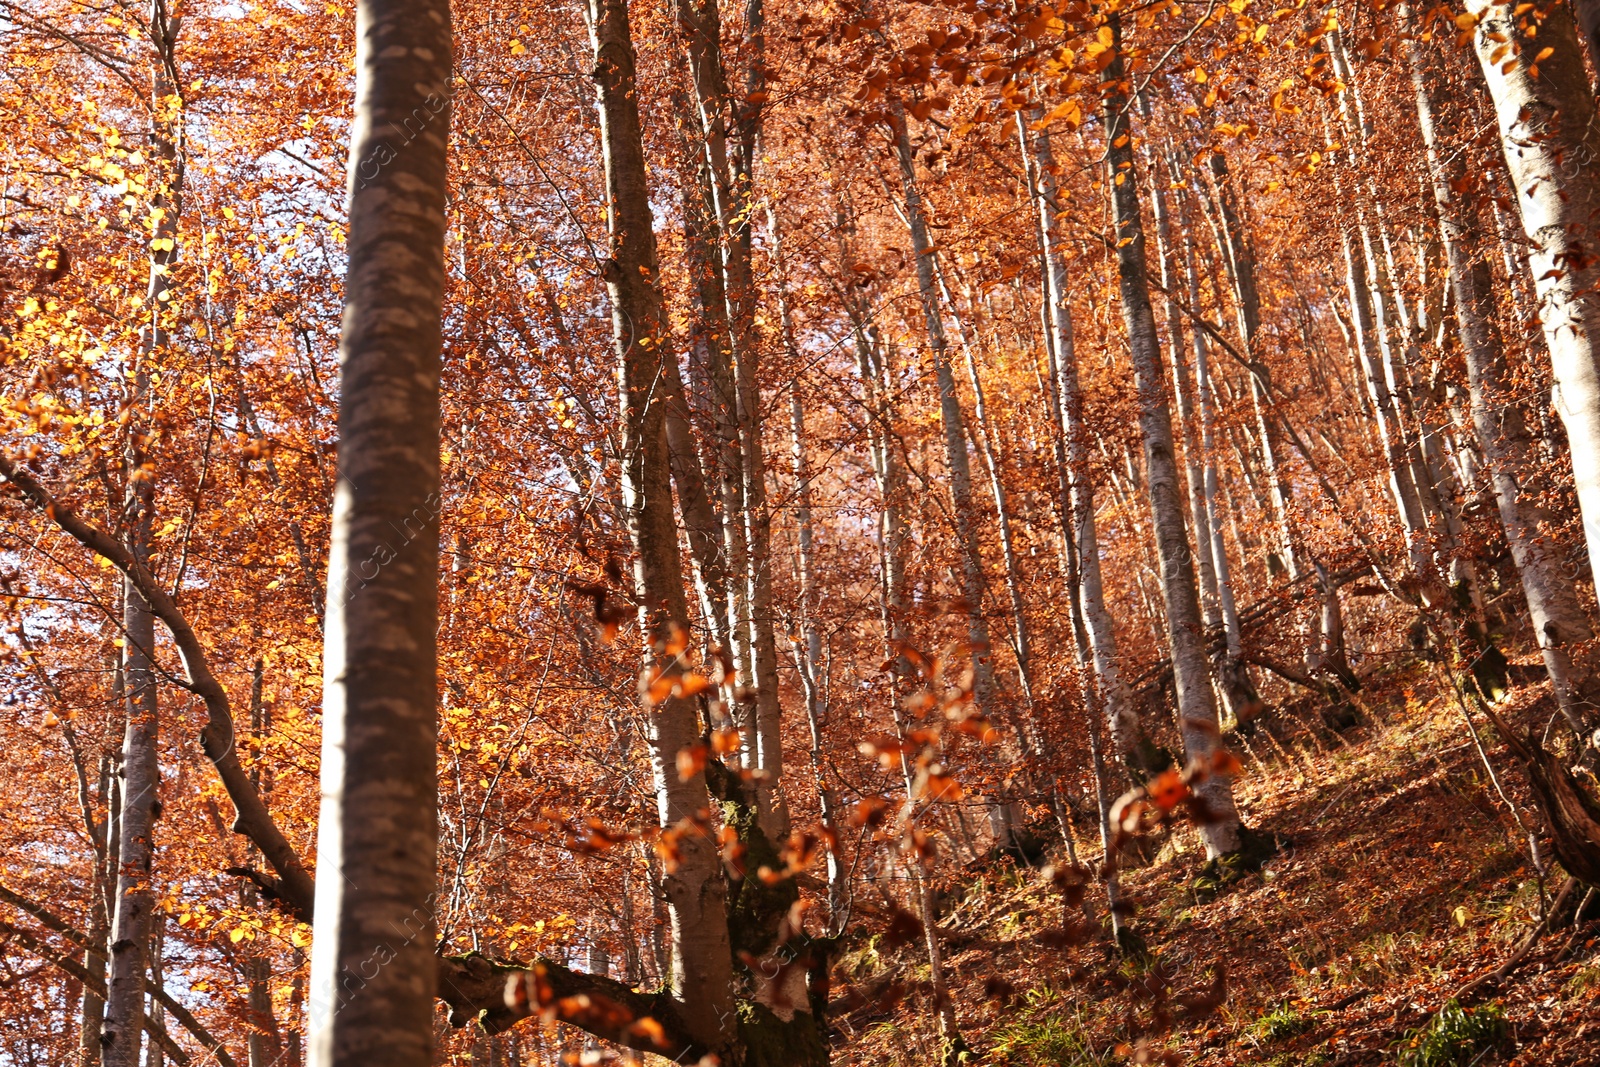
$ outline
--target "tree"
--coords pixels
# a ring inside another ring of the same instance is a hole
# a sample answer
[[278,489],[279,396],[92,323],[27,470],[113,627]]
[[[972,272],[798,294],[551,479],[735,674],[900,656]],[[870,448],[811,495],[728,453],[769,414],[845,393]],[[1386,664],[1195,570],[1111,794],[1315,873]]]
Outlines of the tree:
[[310,1061],[322,1067],[380,1059],[397,1064],[429,1064],[433,1057],[437,820],[436,747],[439,478],[439,371],[452,45],[448,5],[370,0],[357,7],[357,96],[348,181],[350,228],[341,350],[338,479],[334,494],[324,652],[324,712],[316,931],[311,970]]

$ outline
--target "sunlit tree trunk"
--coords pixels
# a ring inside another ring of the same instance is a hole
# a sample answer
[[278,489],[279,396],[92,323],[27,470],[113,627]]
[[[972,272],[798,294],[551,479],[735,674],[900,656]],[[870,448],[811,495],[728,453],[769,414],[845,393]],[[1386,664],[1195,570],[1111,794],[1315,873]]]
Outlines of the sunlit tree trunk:
[[[670,488],[669,460],[664,425],[666,406],[654,386],[660,364],[673,357],[659,289],[660,277],[646,175],[632,39],[625,0],[588,0],[586,10],[593,50],[607,193],[610,255],[604,274],[612,305],[613,337],[618,359],[624,507],[635,555],[634,578],[646,677],[668,677],[682,672],[681,650],[688,622]],[[646,715],[661,827],[680,827],[677,865],[661,877],[671,930],[670,991],[689,1035],[709,1050],[725,1048],[734,1038],[732,959],[726,911],[726,890],[715,843],[692,823],[710,803],[704,772],[679,774],[678,754],[698,744],[700,731],[693,702],[668,694]]]
[[1225,156],[1219,151],[1209,154],[1208,165],[1216,191],[1218,216],[1226,259],[1234,282],[1240,335],[1247,355],[1261,368],[1249,377],[1252,405],[1255,416],[1260,459],[1276,535],[1277,554],[1290,580],[1300,574],[1290,510],[1290,487],[1282,467],[1284,449],[1278,432],[1269,381],[1264,379],[1265,369],[1257,344],[1261,328],[1261,305],[1254,255],[1232,187]]
[[362,0],[357,9],[356,100],[348,172],[349,236],[340,360],[338,472],[332,523],[324,659],[322,782],[309,1024],[309,1058],[316,1067],[335,1067],[379,1061],[400,1067],[432,1064],[434,1039],[437,788],[436,780],[439,479],[439,388],[445,240],[446,170],[453,48],[449,7],[438,0]]
[[987,624],[983,614],[985,583],[978,539],[977,517],[972,498],[971,474],[962,409],[956,387],[940,303],[933,247],[915,171],[915,162],[903,107],[897,102],[891,107],[891,123],[902,186],[903,206],[911,234],[926,333],[936,377],[960,567],[959,571],[968,617],[968,633],[974,664],[973,700],[981,714],[992,713],[993,677]]
[[768,227],[777,279],[780,320],[785,353],[794,377],[789,389],[792,469],[794,480],[796,546],[799,592],[795,613],[800,639],[794,643],[794,658],[804,695],[810,744],[809,758],[817,789],[820,821],[823,829],[826,866],[829,934],[838,935],[844,917],[845,873],[841,857],[837,803],[827,778],[823,760],[824,732],[827,710],[820,673],[823,669],[822,637],[816,619],[814,531],[811,506],[811,475],[807,461],[805,411],[799,370],[803,357],[796,340],[786,264],[776,208],[769,201],[767,208]]
[[[1482,249],[1481,210],[1473,195],[1463,155],[1439,142],[1438,113],[1449,104],[1448,84],[1422,54],[1423,46],[1413,40],[1406,47],[1454,301],[1457,331],[1468,372],[1473,424],[1487,464],[1503,529],[1515,560],[1532,623],[1561,711],[1575,731],[1584,731],[1577,691],[1587,685],[1587,674],[1572,658],[1570,651],[1595,636],[1571,582],[1563,579],[1539,526],[1547,520],[1534,497],[1523,488],[1538,467],[1524,405],[1512,393],[1495,308],[1491,269]],[[1410,9],[1402,7],[1403,19],[1411,21]]]
[[[1217,714],[1210,683],[1203,623],[1185,525],[1181,477],[1177,465],[1159,341],[1151,303],[1123,59],[1121,55],[1120,18],[1114,13],[1107,16],[1117,53],[1105,72],[1101,86],[1114,225],[1112,244],[1116,250],[1122,319],[1132,356],[1147,477],[1147,491],[1153,517],[1181,733],[1188,758],[1208,763],[1221,746]],[[1209,858],[1240,850],[1240,827],[1229,775],[1211,775],[1197,789],[1211,814],[1201,831]]]
[[759,2],[751,3],[745,15],[753,83],[737,105],[729,91],[721,47],[722,24],[717,0],[675,0],[679,31],[687,52],[703,136],[727,313],[731,394],[718,397],[733,433],[739,502],[730,509],[731,485],[724,495],[724,522],[743,526],[736,538],[744,540],[743,568],[730,558],[743,601],[734,611],[748,646],[742,665],[755,696],[751,757],[757,771],[757,804],[763,830],[775,841],[788,834],[788,816],[782,793],[781,705],[779,701],[770,560],[770,517],[766,496],[764,446],[760,414],[759,344],[755,310],[757,293],[751,259],[751,179],[760,119],[762,12]]
[[1473,0],[1466,7],[1477,20],[1474,43],[1495,108],[1502,143],[1530,253],[1544,336],[1550,351],[1555,383],[1554,404],[1565,425],[1592,571],[1600,578],[1600,352],[1600,232],[1600,174],[1586,162],[1600,158],[1600,129],[1570,10],[1563,4],[1551,4],[1532,39],[1510,8]]
[[[1215,450],[1216,399],[1211,376],[1209,346],[1203,330],[1191,330],[1195,376],[1195,402],[1199,416],[1199,437],[1204,510],[1203,519],[1205,534],[1212,544],[1211,556],[1217,585],[1218,607],[1222,618],[1227,655],[1236,662],[1242,651],[1242,634],[1229,559],[1225,542],[1225,522]],[[1190,202],[1186,196],[1182,199],[1185,278],[1190,306],[1198,312],[1200,305],[1200,282],[1198,260],[1189,212]]]
[[1059,493],[1065,539],[1077,561],[1068,592],[1080,606],[1099,696],[1097,705],[1106,718],[1117,758],[1126,761],[1138,759],[1139,723],[1120,675],[1115,634],[1104,597],[1095,514],[1094,487],[1090,474],[1090,436],[1084,422],[1066,256],[1057,219],[1058,210],[1056,164],[1046,129],[1030,136],[1024,116],[1019,111],[1018,128],[1023,160],[1037,217],[1044,276],[1048,399],[1051,411],[1051,434],[1060,481]]
[[[100,1057],[103,1067],[138,1067],[143,1030],[145,991],[155,899],[152,884],[155,822],[160,808],[159,722],[154,619],[148,602],[130,579],[123,583],[123,679],[127,722],[122,751],[119,862],[114,871],[116,894],[110,918],[111,928]],[[123,525],[128,552],[139,564],[149,567],[155,503],[156,462],[146,449],[154,430],[149,412],[151,379],[158,375],[174,317],[171,267],[175,263],[183,174],[182,118],[174,106],[170,77],[180,21],[157,7],[150,23],[151,65],[151,144],[159,178],[150,206],[151,238],[147,249],[148,277],[137,361],[132,369],[126,402],[132,415],[127,428]]]

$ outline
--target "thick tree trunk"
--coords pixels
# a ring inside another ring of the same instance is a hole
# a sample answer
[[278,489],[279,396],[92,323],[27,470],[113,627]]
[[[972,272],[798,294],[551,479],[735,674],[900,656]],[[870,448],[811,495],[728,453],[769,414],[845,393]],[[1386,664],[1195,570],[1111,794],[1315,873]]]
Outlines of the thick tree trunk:
[[[1117,55],[1105,72],[1102,91],[1116,251],[1123,322],[1133,359],[1147,476],[1147,491],[1153,515],[1181,735],[1189,760],[1209,763],[1221,744],[1205,648],[1205,636],[1184,519],[1183,493],[1176,459],[1159,342],[1150,299],[1145,250],[1120,37],[1120,18],[1114,13],[1108,16]],[[1197,789],[1211,816],[1200,829],[1210,858],[1240,850],[1241,830],[1229,775],[1211,775]]]
[[437,830],[436,741],[439,485],[439,385],[452,55],[450,8],[440,0],[361,0],[357,9],[356,102],[348,175],[349,214],[348,263],[340,352],[339,475],[334,498],[325,635],[322,776],[309,1039],[311,1064],[332,1067],[376,1062],[421,1067],[432,1063]]
[[[634,574],[646,680],[669,679],[683,671],[679,644],[686,639],[687,615],[670,490],[664,404],[654,387],[660,363],[673,358],[659,288],[659,270],[645,167],[632,40],[625,0],[587,0],[605,167],[611,257],[604,272],[613,310],[613,337],[619,364],[624,506],[635,553]],[[726,1049],[735,1039],[732,956],[726,908],[727,894],[716,844],[694,821],[711,804],[703,770],[684,777],[678,770],[678,755],[698,744],[700,731],[692,701],[667,693],[647,715],[660,825],[677,835],[678,862],[662,876],[672,940],[670,994],[690,1038],[707,1050]]]
[[[1566,5],[1552,4],[1539,26],[1537,39],[1527,37],[1509,8],[1478,0],[1470,0],[1467,11],[1477,18],[1474,43],[1495,107],[1505,157],[1528,241],[1544,336],[1551,355],[1556,391],[1554,402],[1566,430],[1592,571],[1600,578],[1600,351],[1600,173],[1583,161],[1600,158],[1600,128],[1572,17]],[[1535,64],[1535,54],[1549,49],[1550,54]]]
[[[1595,636],[1571,582],[1563,579],[1539,526],[1546,519],[1534,495],[1523,490],[1538,466],[1524,405],[1512,394],[1495,311],[1490,266],[1482,250],[1481,209],[1474,197],[1462,154],[1440,144],[1437,120],[1441,106],[1448,106],[1446,82],[1431,74],[1419,43],[1412,41],[1406,46],[1453,296],[1458,336],[1468,371],[1473,424],[1487,464],[1503,529],[1516,564],[1532,622],[1561,711],[1576,732],[1584,732],[1577,691],[1588,686],[1587,672],[1573,662],[1571,651]],[[1402,17],[1410,21],[1410,9],[1402,7]]]

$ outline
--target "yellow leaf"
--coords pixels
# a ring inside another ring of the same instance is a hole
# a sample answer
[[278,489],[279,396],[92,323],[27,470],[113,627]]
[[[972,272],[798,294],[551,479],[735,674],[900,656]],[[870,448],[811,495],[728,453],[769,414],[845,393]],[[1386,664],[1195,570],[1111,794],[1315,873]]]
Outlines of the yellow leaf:
[[247,930],[242,927],[238,927],[229,932],[229,938],[231,942],[236,944],[247,936]]
[[510,43],[510,52],[514,55],[522,55],[526,54],[526,48],[519,39],[513,39]]

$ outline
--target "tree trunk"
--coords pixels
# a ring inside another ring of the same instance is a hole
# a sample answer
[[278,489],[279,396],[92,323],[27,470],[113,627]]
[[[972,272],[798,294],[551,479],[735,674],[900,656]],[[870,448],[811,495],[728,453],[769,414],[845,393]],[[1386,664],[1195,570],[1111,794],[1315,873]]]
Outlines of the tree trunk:
[[[1564,581],[1539,526],[1546,520],[1534,496],[1522,488],[1539,467],[1523,404],[1513,395],[1495,312],[1491,268],[1482,251],[1481,210],[1472,193],[1463,156],[1439,143],[1437,120],[1440,107],[1449,105],[1447,83],[1431,75],[1419,42],[1410,41],[1406,48],[1453,295],[1458,336],[1468,371],[1473,425],[1487,463],[1503,529],[1515,560],[1534,630],[1562,713],[1580,737],[1584,728],[1577,691],[1587,686],[1587,672],[1572,660],[1571,651],[1595,636],[1570,581]],[[1402,19],[1411,22],[1410,8],[1401,7]]]
[[[115,870],[116,887],[100,1053],[102,1067],[138,1067],[144,1021],[144,995],[155,901],[152,883],[155,822],[160,812],[159,719],[153,612],[138,588],[130,581],[123,582],[124,682],[127,714],[122,760],[119,863]],[[155,464],[145,449],[150,420],[146,407],[151,379],[170,339],[172,280],[170,268],[175,261],[183,175],[181,126],[157,118],[151,128],[152,155],[163,172],[149,208],[154,222],[148,250],[149,275],[144,309],[150,320],[143,328],[127,404],[133,415],[127,429],[124,522],[127,552],[141,565],[149,567],[154,513]],[[180,23],[159,9],[151,21],[152,99],[161,103],[172,93],[169,77]],[[152,114],[165,114],[165,104],[159,103]]]
[[[1600,290],[1600,240],[1595,213],[1600,212],[1600,176],[1585,162],[1600,157],[1600,129],[1570,10],[1563,4],[1552,5],[1539,25],[1537,40],[1522,41],[1523,32],[1509,8],[1472,0],[1467,9],[1476,19],[1475,46],[1495,107],[1504,152],[1527,240],[1545,340],[1550,351],[1556,389],[1555,406],[1565,425],[1592,572],[1600,579],[1600,364]],[[1534,45],[1552,53],[1534,64]]]
[[439,0],[361,0],[357,10],[356,101],[348,180],[349,210],[348,263],[340,354],[339,469],[332,521],[324,660],[322,784],[308,1054],[316,1067],[378,1062],[426,1067],[433,1059],[435,971],[437,648],[439,521],[439,385],[452,55],[450,8]]
[[[1114,13],[1107,16],[1117,51],[1102,80],[1114,233],[1123,323],[1132,354],[1147,475],[1147,490],[1153,516],[1180,728],[1188,759],[1208,763],[1221,746],[1205,648],[1204,630],[1185,526],[1181,478],[1177,467],[1159,343],[1150,296],[1120,36],[1120,17]],[[1230,775],[1211,775],[1196,789],[1211,816],[1200,829],[1211,859],[1241,849],[1241,827],[1234,803]]]
[[[654,388],[659,364],[673,358],[659,288],[659,269],[647,183],[631,33],[625,0],[587,0],[585,9],[593,49],[606,182],[611,253],[604,272],[613,312],[613,337],[619,366],[624,506],[634,550],[634,594],[638,604],[645,680],[669,679],[683,671],[677,645],[686,638],[687,608],[682,585],[664,422],[667,408]],[[715,843],[693,821],[710,803],[704,771],[680,775],[678,755],[699,743],[699,726],[693,702],[667,691],[647,716],[660,826],[676,834],[679,859],[662,877],[671,931],[670,992],[690,1038],[708,1050],[726,1049],[735,1039],[732,958],[723,875]]]
[[[743,630],[748,644],[746,682],[754,688],[755,712],[750,739],[756,777],[757,803],[763,829],[773,841],[788,835],[788,815],[782,792],[781,706],[779,700],[770,567],[770,518],[766,499],[764,445],[761,430],[759,355],[755,310],[756,290],[751,262],[750,184],[755,143],[759,129],[762,59],[760,52],[762,14],[759,2],[751,3],[746,20],[752,49],[751,76],[756,82],[744,95],[746,104],[732,115],[721,51],[721,23],[717,0],[675,0],[678,25],[688,56],[704,140],[728,324],[732,392],[720,398],[736,452],[739,506],[728,508],[730,492],[725,492],[724,522],[741,524],[745,550],[743,571],[736,571],[744,600]],[[736,136],[732,166],[728,144],[730,124]]]
[[811,507],[811,476],[806,454],[805,412],[798,372],[802,359],[795,336],[785,260],[776,210],[769,200],[767,214],[773,261],[776,268],[781,329],[791,373],[797,374],[790,386],[790,424],[795,503],[796,551],[799,586],[796,619],[800,639],[794,642],[793,656],[803,690],[810,742],[809,756],[818,794],[820,824],[824,832],[828,909],[828,934],[835,937],[843,930],[846,889],[835,797],[828,783],[823,763],[823,733],[827,710],[819,674],[823,657],[821,634],[817,625],[813,577],[816,572],[814,549],[815,539]]
[[940,303],[933,247],[915,171],[915,162],[903,107],[896,101],[891,108],[891,125],[902,184],[903,206],[911,233],[919,290],[928,342],[936,376],[960,567],[961,589],[968,613],[968,634],[974,668],[973,701],[980,714],[989,715],[993,712],[993,674],[987,624],[983,614],[985,583],[978,539],[977,517],[972,498],[970,466],[962,410],[956,389]]
[[1017,120],[1024,162],[1037,215],[1043,261],[1051,431],[1060,482],[1059,492],[1063,534],[1078,562],[1069,589],[1084,618],[1101,711],[1106,717],[1117,759],[1138,764],[1140,728],[1119,671],[1115,634],[1104,598],[1095,515],[1094,484],[1090,474],[1089,431],[1084,422],[1068,284],[1067,259],[1062,248],[1058,214],[1056,166],[1047,131],[1042,130],[1030,139],[1021,111]]

